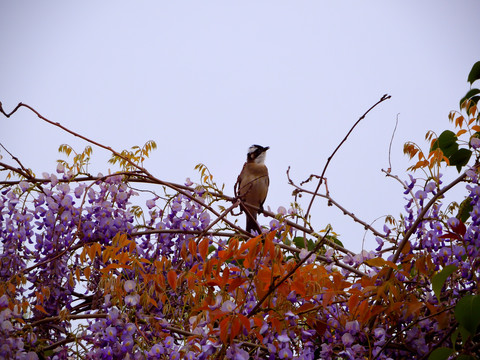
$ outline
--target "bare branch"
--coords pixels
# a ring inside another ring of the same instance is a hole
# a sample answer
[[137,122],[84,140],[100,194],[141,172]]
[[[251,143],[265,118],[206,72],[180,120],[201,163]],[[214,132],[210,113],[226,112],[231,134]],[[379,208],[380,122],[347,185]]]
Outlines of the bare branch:
[[389,167],[388,171],[389,173],[392,169],[391,160],[391,150],[393,141],[397,127],[398,123],[398,118],[399,114],[397,114],[395,126],[392,134],[389,146],[388,159],[389,163]]
[[376,236],[386,239],[387,237],[382,233],[373,228],[373,227],[364,221],[360,219],[353,213],[347,210],[337,202],[328,194],[323,194],[315,193],[309,190],[302,188],[294,183],[288,175],[289,184],[296,188],[298,192],[303,192],[317,196],[327,199],[330,205],[334,205],[339,209],[346,215],[352,218],[356,222],[362,225],[365,230],[369,230]]
[[353,131],[356,126],[365,118],[368,113],[381,103],[391,98],[391,95],[386,94],[381,97],[382,98],[378,101],[365,112],[355,123],[344,138],[328,158],[321,175],[316,189],[307,209],[306,213],[305,218],[307,218],[311,210],[312,205],[321,185],[327,169],[331,160],[339,149],[346,141],[349,136]]

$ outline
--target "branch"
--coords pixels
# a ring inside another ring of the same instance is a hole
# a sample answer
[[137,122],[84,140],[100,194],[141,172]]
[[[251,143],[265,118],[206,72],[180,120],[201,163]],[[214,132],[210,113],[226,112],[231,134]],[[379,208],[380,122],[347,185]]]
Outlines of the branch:
[[368,113],[381,103],[391,98],[391,95],[386,94],[381,97],[382,98],[372,106],[358,119],[344,138],[329,157],[320,177],[317,187],[307,209],[306,213],[305,218],[307,218],[309,214],[314,201],[315,197],[318,192],[321,185],[322,185],[324,176],[329,164],[333,157],[339,149],[347,139],[354,129],[360,122],[360,121],[364,119]]
[[109,314],[96,313],[98,314],[94,314],[72,315],[68,315],[63,317],[59,316],[47,317],[33,322],[29,324],[28,325],[32,327],[35,327],[44,323],[55,322],[60,322],[66,320],[92,319],[107,318]]
[[[345,264],[336,259],[332,259],[334,264],[350,272],[352,272],[359,276],[366,276],[368,275],[359,270],[355,268]],[[301,250],[295,247],[290,246],[283,244],[278,244],[279,247],[288,250],[292,252],[300,253],[302,251]],[[322,255],[316,254],[316,258],[317,258],[325,263],[331,263],[332,261],[326,257]],[[325,243],[328,239],[325,238]]]
[[32,175],[30,171],[26,168],[24,166],[17,157],[13,155],[10,151],[3,146],[3,144],[0,144],[1,147],[11,156],[14,161],[18,163],[21,169],[17,168],[11,168],[9,169],[15,172],[26,178],[32,178]]
[[290,178],[289,173],[289,168],[287,171],[287,177],[290,185],[296,188],[299,192],[303,192],[317,196],[327,199],[329,204],[334,205],[339,209],[346,215],[352,218],[356,222],[362,225],[365,230],[369,230],[376,236],[386,239],[386,236],[375,229],[370,225],[357,217],[351,212],[347,210],[337,202],[328,194],[319,194],[309,190],[302,188],[294,183],[292,179]]
[[383,169],[380,170],[385,173],[386,177],[391,177],[399,182],[405,190],[409,192],[416,205],[417,208],[420,208],[418,201],[415,197],[411,188],[410,190],[407,185],[396,175],[391,174],[390,172]]
[[397,114],[395,126],[393,131],[389,146],[388,158],[389,162],[389,167],[388,172],[390,172],[392,168],[391,161],[391,150],[393,141],[397,127],[398,123],[398,115],[400,114]]
[[200,236],[207,235],[225,237],[231,237],[238,236],[238,233],[227,232],[223,232],[209,231],[205,232],[204,230],[195,230],[173,229],[160,229],[156,230],[149,230],[134,232],[128,235],[133,237],[146,235],[157,234],[183,234],[196,235]]
[[[8,118],[16,112],[20,107],[25,107],[37,115],[41,119],[50,124],[60,128],[65,131],[90,143],[106,150],[110,152],[114,155],[124,160],[133,167],[145,175],[144,176],[149,179],[152,183],[162,185],[168,187],[185,196],[196,203],[212,212],[215,216],[220,217],[221,215],[211,207],[201,201],[196,197],[184,191],[182,187],[177,186],[175,184],[161,180],[152,175],[151,173],[141,166],[135,163],[112,148],[77,133],[63,126],[59,122],[54,122],[44,117],[37,111],[27,104],[19,103],[10,113],[6,113],[3,108],[1,101],[0,104],[0,113],[2,113]],[[225,219],[224,221],[233,228],[242,233],[244,230]]]

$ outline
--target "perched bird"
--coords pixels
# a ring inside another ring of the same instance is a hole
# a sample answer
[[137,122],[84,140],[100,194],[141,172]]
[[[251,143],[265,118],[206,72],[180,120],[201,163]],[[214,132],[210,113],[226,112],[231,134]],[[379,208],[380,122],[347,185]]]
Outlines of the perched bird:
[[[237,180],[235,187],[235,194],[243,201],[242,208],[246,213],[246,228],[247,232],[251,232],[253,230],[261,231],[256,221],[257,214],[263,210],[263,206],[268,192],[269,182],[268,170],[264,163],[267,151],[270,147],[263,147],[259,145],[252,145],[249,149],[247,155],[247,160]],[[248,204],[261,209],[259,210],[246,206]]]

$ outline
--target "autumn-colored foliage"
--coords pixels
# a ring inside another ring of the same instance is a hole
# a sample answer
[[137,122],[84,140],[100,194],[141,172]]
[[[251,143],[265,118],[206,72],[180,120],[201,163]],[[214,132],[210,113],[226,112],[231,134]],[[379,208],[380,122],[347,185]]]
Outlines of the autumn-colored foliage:
[[[333,228],[314,230],[310,225],[310,205],[305,213],[296,201],[289,210],[282,207],[275,213],[263,211],[271,220],[261,234],[249,234],[235,222],[240,199],[225,194],[205,165],[198,165],[201,183],[176,184],[157,178],[144,168],[144,161],[156,147],[154,142],[119,152],[61,127],[90,143],[82,153],[62,144],[59,152],[73,159],[59,161],[56,173],[38,177],[7,151],[13,163],[0,161],[1,169],[9,173],[0,184],[0,262],[0,358],[41,359],[322,359],[471,359],[480,356],[480,298],[478,285],[480,258],[479,114],[477,108],[480,91],[472,88],[462,100],[460,111],[449,115],[457,131],[446,130],[437,136],[432,132],[427,133],[428,150],[407,142],[403,151],[415,161],[409,180],[404,182],[405,210],[399,217],[389,216],[381,232],[337,204],[326,189],[323,176],[319,176],[316,192],[290,181],[295,193],[325,198],[353,220],[361,223],[377,238],[378,248],[356,254],[343,246]],[[92,145],[112,152],[111,164],[120,166],[117,172],[106,175],[90,176],[87,165],[92,156]],[[446,208],[442,207],[443,195],[454,187],[465,187],[465,198]],[[440,174],[455,167],[460,175],[450,184],[442,184]],[[8,118],[22,106],[31,110],[42,120],[60,127],[23,103],[8,114],[0,105],[0,112]],[[147,186],[152,196],[142,205],[137,189]],[[471,84],[480,78],[479,62],[468,77]],[[384,97],[358,120],[388,98]],[[421,171],[427,176],[415,178],[416,171]]]

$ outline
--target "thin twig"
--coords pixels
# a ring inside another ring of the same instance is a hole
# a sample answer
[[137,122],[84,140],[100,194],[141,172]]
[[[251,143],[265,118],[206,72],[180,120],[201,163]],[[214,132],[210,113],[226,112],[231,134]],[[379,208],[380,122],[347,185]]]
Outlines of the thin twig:
[[385,239],[387,237],[382,233],[373,228],[373,227],[364,221],[360,219],[353,213],[347,210],[337,202],[328,194],[322,194],[316,193],[316,194],[312,191],[303,188],[295,184],[287,172],[287,177],[290,185],[296,188],[298,192],[303,192],[317,196],[327,199],[330,205],[334,205],[339,209],[346,215],[352,218],[356,222],[362,225],[365,230],[370,230],[374,235]]
[[6,149],[4,145],[0,143],[0,146],[11,156],[14,161],[18,163],[21,168],[22,172],[18,171],[21,169],[17,169],[13,170],[16,171],[26,178],[31,178],[32,176],[31,172],[26,168],[24,166],[17,157],[12,154],[8,149]]
[[[378,101],[365,112],[355,123],[344,138],[328,158],[321,175],[316,189],[314,192],[314,194],[317,194],[321,185],[327,169],[331,160],[339,149],[346,141],[349,136],[353,131],[356,126],[365,118],[368,113],[381,103],[391,98],[391,95],[386,94],[381,97],[382,98]],[[315,198],[315,195],[313,195],[311,200],[307,209],[306,213],[305,218],[307,218],[309,214]]]
[[[351,266],[345,264],[334,258],[332,259],[328,259],[327,257],[322,255],[316,254],[316,258],[325,263],[332,263],[332,262],[337,266],[342,268],[350,272],[352,272],[359,276],[368,276],[365,273]],[[300,253],[301,249],[283,244],[278,244],[279,247],[292,252]],[[327,239],[325,238],[325,240],[329,240]]]
[[[19,103],[10,113],[6,113],[3,108],[1,101],[0,104],[0,113],[2,113],[8,118],[16,112],[20,107],[25,107],[37,115],[37,117],[50,124],[60,128],[71,135],[78,137],[90,143],[110,152],[115,156],[122,159],[130,165],[141,172],[153,183],[169,187],[205,208],[212,212],[216,217],[221,215],[211,207],[204,203],[194,196],[186,192],[180,187],[178,187],[172,183],[161,180],[152,175],[151,173],[141,166],[135,163],[127,157],[116,151],[112,148],[77,133],[65,127],[59,123],[50,120],[41,115],[41,114],[32,107],[23,103]],[[244,230],[225,219],[225,222],[240,232],[244,232]]]
[[398,120],[399,112],[396,117],[396,121],[395,125],[391,138],[389,146],[388,161],[389,159],[389,167],[388,171],[389,173],[392,169],[391,160],[391,150],[393,141],[396,131],[398,123]]
[[226,232],[208,231],[206,232],[202,230],[195,230],[173,229],[153,229],[151,230],[139,231],[129,234],[129,236],[135,237],[139,236],[157,234],[177,234],[196,235],[198,236],[203,235],[207,235],[225,237],[232,237],[237,236],[240,234],[231,232]]

